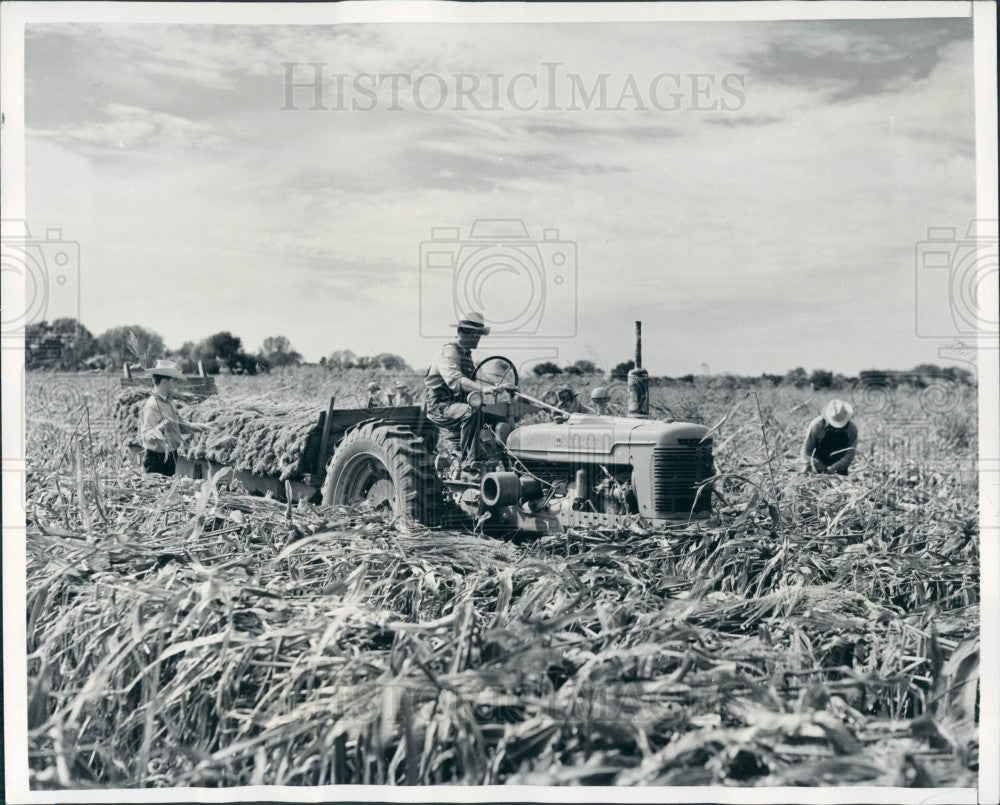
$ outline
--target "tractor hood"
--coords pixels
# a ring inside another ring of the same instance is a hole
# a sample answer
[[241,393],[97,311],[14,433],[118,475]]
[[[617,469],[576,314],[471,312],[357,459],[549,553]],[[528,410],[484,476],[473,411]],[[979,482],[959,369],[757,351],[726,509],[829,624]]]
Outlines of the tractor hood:
[[674,446],[697,443],[708,431],[708,427],[696,424],[585,414],[572,414],[565,423],[543,423],[516,428],[507,439],[507,448],[521,461],[614,464],[624,465],[633,464],[633,450],[639,449]]

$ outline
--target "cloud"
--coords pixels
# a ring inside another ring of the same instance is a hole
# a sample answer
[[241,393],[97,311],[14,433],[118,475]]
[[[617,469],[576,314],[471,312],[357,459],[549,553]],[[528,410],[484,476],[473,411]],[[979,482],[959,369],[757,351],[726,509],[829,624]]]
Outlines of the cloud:
[[625,139],[643,141],[648,141],[682,136],[681,130],[661,124],[655,125],[637,121],[635,116],[626,117],[623,122],[620,115],[613,123],[601,126],[585,124],[569,119],[564,122],[529,122],[524,124],[522,129],[525,133],[545,139],[556,139],[563,143],[573,143],[589,138],[596,140],[616,140]]
[[[614,323],[641,317],[672,340],[652,369],[674,373],[700,362],[739,371],[741,361],[779,370],[823,354],[825,330],[850,331],[858,350],[877,333],[884,353],[917,357],[910,333],[913,246],[930,225],[963,226],[975,203],[971,47],[965,23],[909,22],[446,26],[396,25],[306,27],[208,26],[44,26],[32,31],[26,60],[28,95],[29,209],[33,220],[61,225],[82,244],[88,325],[98,329],[120,323],[121,300],[160,299],[147,308],[149,324],[176,343],[228,327],[251,343],[282,331],[310,358],[340,347],[401,352],[413,362],[433,345],[418,342],[419,247],[436,226],[467,228],[477,218],[523,218],[533,236],[550,227],[578,245],[581,343],[599,341],[616,363],[628,355],[629,329]],[[512,73],[555,61],[591,82],[600,73],[650,75],[746,71],[746,107],[737,112],[465,111],[284,111],[283,60],[304,64],[315,59],[340,72]],[[848,369],[857,356],[826,346],[829,367]],[[753,333],[753,356],[733,347]]]
[[482,148],[482,144],[468,143],[459,148],[452,140],[435,143],[425,143],[404,150],[400,156],[411,164],[410,182],[422,188],[455,189],[470,191],[488,191],[508,189],[524,181],[541,182],[563,180],[571,173],[587,176],[629,172],[628,168],[621,165],[573,160],[558,151],[513,151],[506,153]]
[[56,129],[32,130],[32,134],[55,139],[65,144],[78,146],[89,153],[99,155],[111,152],[149,157],[157,151],[162,152],[178,149],[197,151],[220,151],[229,145],[227,139],[219,134],[212,125],[175,115],[120,103],[112,103],[105,108],[105,119],[78,126],[67,126]]
[[764,126],[782,122],[786,118],[770,115],[735,115],[731,116],[718,116],[705,119],[707,124],[732,128]]
[[747,54],[742,62],[743,68],[757,81],[809,87],[821,93],[828,103],[840,103],[865,96],[897,92],[929,76],[942,59],[942,52],[950,43],[962,40],[971,41],[971,18],[954,20],[924,21],[911,20],[790,23],[793,34],[784,33],[761,50]]

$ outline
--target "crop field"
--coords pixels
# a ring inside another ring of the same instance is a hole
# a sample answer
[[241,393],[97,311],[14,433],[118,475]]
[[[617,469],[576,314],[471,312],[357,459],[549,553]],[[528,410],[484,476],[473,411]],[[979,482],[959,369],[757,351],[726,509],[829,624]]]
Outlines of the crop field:
[[[797,458],[804,427],[834,393],[784,387],[748,391],[711,378],[651,390],[653,414],[714,426],[716,478],[713,517],[658,531],[587,532],[500,541],[471,532],[422,529],[368,512],[285,503],[249,494],[224,475],[204,481],[145,476],[124,453],[112,425],[119,384],[116,377],[28,374],[26,395],[27,645],[30,774],[33,788],[371,784],[717,785],[740,786],[804,785],[973,786],[978,769],[979,555],[976,389],[947,383],[838,393],[855,403],[860,450],[849,477],[801,475]],[[259,377],[219,377],[220,401],[253,398],[268,410],[322,410],[333,393],[340,408],[362,404],[369,374],[307,367]],[[534,378],[525,390],[543,393]]]

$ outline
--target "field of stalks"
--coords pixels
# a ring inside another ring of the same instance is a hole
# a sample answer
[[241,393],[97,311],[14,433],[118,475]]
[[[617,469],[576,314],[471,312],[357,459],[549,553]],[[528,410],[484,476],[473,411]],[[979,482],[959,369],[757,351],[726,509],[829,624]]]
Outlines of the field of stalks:
[[[286,504],[247,493],[224,475],[206,481],[143,475],[121,449],[109,420],[119,388],[116,377],[28,374],[26,394],[27,648],[30,775],[33,788],[365,784],[451,784],[817,786],[974,786],[978,767],[979,561],[976,389],[945,384],[839,393],[855,403],[860,452],[849,477],[801,475],[797,458],[806,425],[833,393],[780,387],[749,392],[708,378],[651,391],[653,414],[715,426],[716,477],[713,517],[658,531],[588,532],[500,541],[468,532],[420,529],[369,512]],[[332,393],[342,408],[361,404],[370,375],[316,367],[252,378],[219,377],[220,394],[323,408]],[[597,382],[578,378],[582,392]]]

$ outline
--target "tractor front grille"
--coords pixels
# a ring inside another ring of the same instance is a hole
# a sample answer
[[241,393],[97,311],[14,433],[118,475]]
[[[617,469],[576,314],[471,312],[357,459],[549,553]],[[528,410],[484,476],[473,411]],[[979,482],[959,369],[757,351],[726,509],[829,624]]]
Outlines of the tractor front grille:
[[654,507],[658,513],[671,513],[675,514],[710,511],[711,506],[710,490],[706,487],[698,496],[698,485],[714,474],[711,439],[701,442],[695,439],[683,439],[679,445],[653,448],[653,493]]

